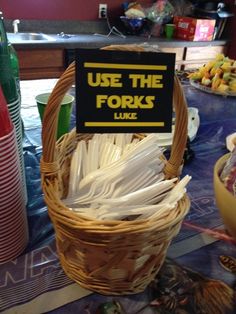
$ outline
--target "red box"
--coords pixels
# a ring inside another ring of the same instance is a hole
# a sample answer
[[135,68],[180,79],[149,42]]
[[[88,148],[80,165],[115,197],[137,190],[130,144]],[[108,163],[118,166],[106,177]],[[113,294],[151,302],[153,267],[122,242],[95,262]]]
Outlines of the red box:
[[174,18],[174,24],[176,25],[175,36],[177,38],[178,38],[190,41],[211,41],[213,38],[215,27],[215,22],[217,22],[213,19],[198,19],[190,17],[186,17],[176,16]]

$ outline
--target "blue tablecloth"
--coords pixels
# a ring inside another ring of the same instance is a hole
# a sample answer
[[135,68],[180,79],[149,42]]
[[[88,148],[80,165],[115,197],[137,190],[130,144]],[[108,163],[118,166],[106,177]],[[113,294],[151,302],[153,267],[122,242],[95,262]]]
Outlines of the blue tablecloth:
[[[187,101],[189,107],[198,107],[201,123],[196,137],[191,144],[191,148],[194,152],[194,157],[184,168],[183,173],[193,176],[188,188],[188,194],[191,200],[191,209],[186,218],[179,234],[174,240],[168,251],[168,257],[174,260],[180,264],[211,278],[222,280],[231,287],[234,285],[235,275],[222,267],[219,262],[219,256],[224,255],[236,257],[236,246],[230,241],[219,240],[208,233],[208,229],[216,229],[225,230],[215,202],[213,187],[213,168],[217,159],[227,152],[225,140],[226,136],[236,131],[236,103],[235,98],[208,94],[189,85],[188,81],[183,79],[183,86]],[[24,155],[28,196],[28,204],[27,209],[30,234],[29,245],[24,253],[15,264],[10,262],[0,266],[0,273],[5,278],[0,285],[6,293],[0,296],[0,310],[27,303],[49,291],[55,291],[60,288],[71,285],[72,281],[66,277],[60,267],[56,252],[53,227],[48,216],[47,209],[44,203],[40,182],[39,162],[41,155],[41,124],[34,99],[23,98],[32,86],[40,86],[45,91],[45,86],[49,89],[54,85],[56,80],[42,80],[38,81],[26,81],[21,83],[22,94],[22,118],[24,122]],[[114,300],[114,298],[93,294],[80,300],[68,299],[63,306],[51,311],[51,313],[94,313],[99,303]],[[149,301],[149,291],[135,296],[115,298],[123,304],[127,313],[134,313]],[[9,296],[9,289],[14,290],[14,282],[20,286],[21,281],[33,288],[29,295]],[[71,129],[75,123],[75,108],[72,109]],[[142,313],[154,313],[152,309],[147,307]],[[10,280],[16,277],[15,273],[17,266],[19,280]],[[32,273],[19,276],[19,271]],[[35,88],[33,93],[39,93],[39,89]],[[33,313],[40,313],[39,309]],[[73,87],[70,93],[74,93]],[[73,303],[65,304],[73,300]],[[13,275],[8,276],[7,272]]]

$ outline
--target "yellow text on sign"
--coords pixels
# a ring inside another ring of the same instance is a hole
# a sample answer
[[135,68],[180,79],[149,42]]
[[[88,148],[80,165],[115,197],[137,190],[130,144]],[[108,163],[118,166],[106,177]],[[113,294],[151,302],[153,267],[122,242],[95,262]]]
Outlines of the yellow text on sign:
[[132,87],[135,88],[139,88],[137,87],[144,88],[163,88],[163,84],[161,82],[162,78],[163,80],[163,75],[156,75],[134,74],[130,74],[128,78],[132,80]]
[[122,108],[137,109],[152,109],[154,106],[155,96],[146,96],[140,95],[142,96],[136,95],[133,96],[129,95],[121,95],[123,96],[115,95],[110,95],[112,96],[104,95],[97,95],[96,100],[96,107],[98,108],[102,108],[102,105],[107,105],[109,108],[114,109]]
[[[122,73],[101,73],[87,72],[87,81],[89,86],[94,87],[123,87],[122,77]],[[134,70],[163,71],[167,71],[167,65],[153,65],[131,64],[124,64],[102,63],[97,63],[85,62],[84,65],[85,68],[108,69]],[[163,88],[161,81],[163,79],[163,75],[151,74],[129,74],[129,79],[131,80],[131,84],[133,88]]]
[[[89,86],[94,87],[123,87],[123,84],[121,80],[122,78],[122,74],[120,73],[94,73],[90,72],[87,74],[88,84]],[[163,83],[161,83],[162,78],[163,80],[163,75],[155,75],[147,74],[149,75],[141,74],[129,74],[129,79],[131,80],[131,84],[132,88],[163,88]]]
[[97,86],[104,87],[122,87],[123,85],[121,81],[120,80],[122,76],[122,74],[118,73],[93,73],[89,72],[87,77],[89,86],[94,87],[99,87]]

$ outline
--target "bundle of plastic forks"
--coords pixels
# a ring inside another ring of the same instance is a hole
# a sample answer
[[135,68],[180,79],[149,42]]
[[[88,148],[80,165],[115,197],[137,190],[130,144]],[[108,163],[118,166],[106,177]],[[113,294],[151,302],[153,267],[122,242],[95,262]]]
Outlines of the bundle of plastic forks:
[[190,179],[189,175],[177,183],[178,178],[166,180],[163,171],[165,164],[165,160],[163,157],[163,149],[158,146],[158,136],[154,134],[150,134],[140,141],[134,140],[131,134],[108,134],[104,135],[96,134],[87,144],[83,141],[80,141],[72,157],[70,172],[70,180],[68,197],[62,201],[73,211],[98,219],[142,219],[168,211],[175,207],[178,201],[186,191],[185,188]]

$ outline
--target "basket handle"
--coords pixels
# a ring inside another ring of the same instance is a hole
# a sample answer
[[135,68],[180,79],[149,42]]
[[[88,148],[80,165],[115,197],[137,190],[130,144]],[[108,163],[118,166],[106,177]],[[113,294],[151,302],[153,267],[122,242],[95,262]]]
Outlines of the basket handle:
[[[62,75],[56,84],[50,96],[45,110],[42,129],[42,138],[43,156],[41,162],[41,171],[45,174],[52,174],[58,171],[59,167],[56,155],[56,144],[57,124],[60,107],[59,105],[67,91],[70,89],[75,80],[75,62],[72,62]],[[166,178],[170,178],[178,176],[183,162],[183,157],[187,140],[187,130],[188,116],[186,100],[183,91],[181,84],[177,76],[175,74],[174,81],[174,86],[173,101],[176,117],[174,134],[170,157],[165,166],[165,172]],[[145,51],[143,47],[132,45],[114,45],[106,47],[102,49],[113,50]]]

